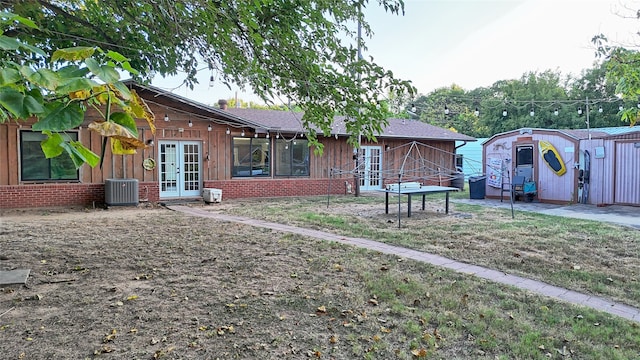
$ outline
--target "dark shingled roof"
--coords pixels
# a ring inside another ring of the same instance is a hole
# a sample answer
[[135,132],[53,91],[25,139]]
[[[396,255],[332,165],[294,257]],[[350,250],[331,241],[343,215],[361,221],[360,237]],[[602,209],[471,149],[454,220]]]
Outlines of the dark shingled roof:
[[[404,138],[430,140],[471,141],[476,141],[475,138],[416,120],[404,119],[393,119],[388,119],[389,125],[384,128],[382,133],[377,135],[378,138]],[[271,110],[240,108],[228,108],[226,111],[236,116],[265,126],[264,130],[295,133],[294,132],[303,132],[302,121],[303,113],[299,112]],[[332,135],[347,135],[344,123],[344,117],[336,116],[334,119],[334,125],[331,132]]]
[[[241,108],[228,108],[224,110],[217,107],[206,105],[150,85],[143,85],[127,79],[124,83],[141,91],[146,91],[154,95],[149,101],[179,111],[190,112],[210,121],[225,124],[236,127],[245,127],[261,131],[288,133],[300,133],[304,131],[301,120],[304,113],[299,112]],[[475,138],[438,127],[420,121],[405,119],[388,119],[389,123],[377,137],[382,138],[404,138],[426,140],[476,141]],[[331,135],[336,135],[344,136],[348,135],[344,123],[344,117],[336,116],[334,120]]]

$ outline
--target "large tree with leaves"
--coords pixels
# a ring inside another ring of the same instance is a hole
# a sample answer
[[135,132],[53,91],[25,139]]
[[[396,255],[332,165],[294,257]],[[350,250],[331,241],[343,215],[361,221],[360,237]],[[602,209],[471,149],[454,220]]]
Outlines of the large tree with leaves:
[[[50,55],[41,49],[0,33],[0,119],[0,123],[11,120],[20,121],[35,118],[32,128],[48,136],[42,143],[42,149],[47,159],[67,153],[77,168],[86,163],[94,167],[104,157],[106,144],[110,141],[113,154],[128,154],[146,146],[138,138],[135,118],[145,118],[149,124],[151,131],[155,131],[154,116],[140,97],[120,82],[120,71],[136,72],[125,57],[114,51],[105,51],[96,47],[76,47],[56,50]],[[104,136],[101,155],[97,155],[78,141],[71,140],[64,133],[81,125],[84,121],[84,113],[89,106],[102,113],[101,120],[89,124],[89,128]],[[31,20],[9,12],[0,12],[0,29],[20,27],[38,28]]]
[[[390,93],[412,93],[414,89],[409,82],[394,78],[392,73],[375,64],[372,59],[361,59],[358,49],[366,49],[364,39],[373,34],[361,11],[370,4],[368,0],[329,1],[315,0],[198,1],[194,0],[142,0],[127,2],[116,0],[91,1],[81,0],[16,0],[3,2],[12,12],[33,20],[39,28],[17,26],[7,30],[6,35],[41,48],[50,53],[56,49],[74,46],[99,46],[107,51],[119,52],[129,59],[132,67],[139,70],[138,80],[148,80],[155,74],[168,75],[184,72],[187,87],[197,81],[196,74],[203,69],[216,73],[223,82],[246,86],[267,101],[276,96],[293,100],[305,111],[304,124],[309,130],[312,143],[317,129],[328,133],[335,113],[348,115],[347,129],[353,136],[350,140],[355,144],[359,134],[373,139],[386,122],[385,115],[375,104]],[[379,0],[372,6],[383,6],[389,13],[400,14],[404,11],[403,0]],[[359,23],[365,36],[357,36]]]

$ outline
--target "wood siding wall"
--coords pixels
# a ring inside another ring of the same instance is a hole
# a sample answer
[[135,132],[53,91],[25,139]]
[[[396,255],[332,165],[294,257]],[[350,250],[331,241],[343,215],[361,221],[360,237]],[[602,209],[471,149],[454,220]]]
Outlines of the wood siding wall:
[[[333,194],[344,194],[348,183],[353,187],[353,148],[347,144],[344,137],[337,139],[330,137],[320,139],[325,148],[322,156],[316,156],[311,148],[309,177],[232,178],[232,136],[240,136],[241,128],[231,128],[231,134],[226,134],[227,126],[208,121],[185,113],[174,111],[151,103],[150,108],[156,115],[156,135],[152,134],[147,123],[143,121],[138,122],[139,137],[145,142],[153,140],[155,144],[132,155],[113,155],[107,146],[102,168],[84,165],[79,171],[79,181],[27,182],[20,181],[19,146],[19,131],[30,129],[29,122],[0,124],[0,208],[41,207],[78,205],[83,206],[101,205],[104,200],[104,182],[108,179],[136,178],[139,182],[140,201],[159,201],[158,169],[144,170],[142,163],[147,158],[153,158],[158,165],[158,143],[163,140],[184,140],[200,142],[202,151],[202,187],[223,188],[223,198],[266,196],[291,196]],[[385,183],[397,182],[397,175],[404,164],[404,181],[422,178],[424,183],[449,185],[448,178],[442,176],[454,169],[455,142],[451,141],[434,141],[410,150],[411,139],[395,139],[376,143],[363,142],[363,145],[380,146],[384,154],[383,175]],[[88,124],[101,118],[97,112],[88,110],[85,121],[78,131],[79,141],[96,153],[100,155],[103,137],[87,128]],[[244,128],[246,137],[254,135],[249,128]],[[409,152],[411,162],[403,161]],[[171,121],[163,121],[165,112]],[[210,123],[213,131],[207,130]],[[391,150],[385,151],[387,144]],[[188,126],[190,119],[193,127]],[[429,166],[425,168],[425,159]]]

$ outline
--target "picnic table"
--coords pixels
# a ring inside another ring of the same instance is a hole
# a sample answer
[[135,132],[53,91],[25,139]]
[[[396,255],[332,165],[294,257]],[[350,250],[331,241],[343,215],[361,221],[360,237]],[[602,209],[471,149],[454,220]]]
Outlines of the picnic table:
[[445,197],[446,201],[445,206],[445,211],[448,215],[449,207],[449,193],[452,191],[459,191],[459,189],[454,187],[436,186],[430,185],[432,186],[422,186],[418,188],[411,188],[381,189],[377,191],[385,192],[385,214],[389,213],[389,194],[403,195],[407,195],[408,199],[408,217],[411,217],[411,209],[412,195],[422,195],[422,210],[425,210],[425,202],[427,194],[436,193],[445,193]]

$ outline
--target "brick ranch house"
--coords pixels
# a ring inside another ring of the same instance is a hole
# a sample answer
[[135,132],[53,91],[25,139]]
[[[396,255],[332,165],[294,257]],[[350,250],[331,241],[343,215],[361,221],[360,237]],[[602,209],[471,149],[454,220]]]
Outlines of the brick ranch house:
[[[31,131],[30,122],[11,122],[0,124],[0,208],[18,208],[74,206],[127,205],[132,203],[201,197],[206,188],[220,189],[225,199],[236,198],[344,194],[354,187],[354,149],[346,143],[347,136],[343,122],[337,117],[330,136],[318,138],[324,146],[323,156],[316,156],[309,146],[300,121],[302,113],[246,109],[227,109],[223,100],[222,107],[208,106],[151,86],[127,82],[148,104],[156,116],[157,129],[154,137],[145,121],[138,122],[140,138],[149,146],[133,155],[113,155],[108,148],[102,169],[85,166],[76,171],[65,155],[47,160],[39,149],[43,134]],[[417,170],[411,176],[426,183],[448,185],[451,181],[445,175],[455,168],[455,141],[475,141],[474,138],[414,120],[390,119],[389,124],[375,142],[363,141],[358,157],[360,161],[360,188],[364,191],[380,188],[386,183],[397,181],[397,177],[384,175],[400,171],[400,166],[406,166],[408,155],[430,165]],[[100,153],[101,137],[86,127],[89,123],[99,119],[98,113],[87,111],[85,122],[68,136],[79,141],[96,153]],[[124,194],[125,200],[110,198],[126,187],[135,189]],[[422,146],[407,146],[418,143]]]

